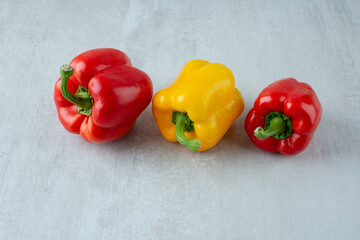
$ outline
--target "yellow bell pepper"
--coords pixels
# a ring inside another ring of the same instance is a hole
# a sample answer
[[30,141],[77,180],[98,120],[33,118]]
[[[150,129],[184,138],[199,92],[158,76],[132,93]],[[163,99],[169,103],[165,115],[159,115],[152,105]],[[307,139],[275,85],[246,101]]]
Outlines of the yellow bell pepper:
[[239,117],[244,108],[244,102],[241,93],[235,87],[235,79],[230,69],[223,65],[218,63],[213,63],[203,60],[192,60],[186,64],[181,72],[172,84],[167,88],[161,90],[155,94],[152,104],[152,110],[156,123],[162,134],[169,141],[175,142],[177,141],[194,152],[207,150],[217,144],[227,131],[235,120]]

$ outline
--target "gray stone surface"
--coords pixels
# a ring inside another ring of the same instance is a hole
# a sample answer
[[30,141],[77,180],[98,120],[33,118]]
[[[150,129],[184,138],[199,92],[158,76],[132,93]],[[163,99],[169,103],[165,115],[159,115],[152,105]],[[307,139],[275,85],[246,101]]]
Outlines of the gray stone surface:
[[[0,0],[0,100],[0,239],[235,239],[360,239],[360,163],[358,151],[360,144],[360,63],[360,3],[356,0],[325,0],[163,1],[22,1]],[[59,75],[59,67],[83,51],[100,47],[114,47],[126,52],[135,66],[150,74],[155,92],[169,85],[187,61],[197,58],[225,64],[232,70],[236,78],[236,85],[243,94],[246,104],[245,110],[218,145],[207,152],[194,154],[178,144],[167,142],[158,131],[149,108],[141,115],[132,131],[122,139],[107,144],[92,144],[84,142],[80,137],[66,132],[57,119],[53,98],[54,84]],[[301,154],[290,157],[267,153],[258,149],[250,142],[243,129],[244,119],[259,91],[273,81],[290,76],[309,83],[316,90],[324,109],[323,118],[310,146]]]

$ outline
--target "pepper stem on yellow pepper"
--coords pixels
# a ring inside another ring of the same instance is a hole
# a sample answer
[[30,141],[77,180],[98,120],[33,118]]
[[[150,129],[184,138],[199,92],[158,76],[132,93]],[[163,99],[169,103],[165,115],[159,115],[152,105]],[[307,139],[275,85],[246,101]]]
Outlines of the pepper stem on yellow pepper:
[[177,125],[175,127],[175,131],[176,139],[177,139],[179,143],[183,145],[189,149],[194,152],[197,152],[201,145],[201,144],[200,140],[196,138],[190,139],[185,136],[185,132],[189,132],[194,131],[193,123],[190,119],[186,113],[182,113],[178,111],[174,111],[172,117],[172,122]]

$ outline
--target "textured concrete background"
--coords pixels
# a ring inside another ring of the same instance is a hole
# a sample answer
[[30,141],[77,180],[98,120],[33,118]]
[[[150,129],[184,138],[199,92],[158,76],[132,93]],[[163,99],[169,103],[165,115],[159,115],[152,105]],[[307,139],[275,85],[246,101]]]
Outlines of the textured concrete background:
[[[0,239],[243,239],[360,239],[360,163],[358,151],[360,144],[360,26],[360,2],[356,0],[313,0],[173,1],[22,1],[0,0],[0,84],[1,88],[0,125]],[[168,142],[163,139],[155,124],[149,107],[138,120],[133,130],[122,139],[107,144],[88,144],[76,135],[68,134],[58,121],[52,95],[54,84],[59,75],[59,67],[83,51],[99,47],[114,47],[126,52],[135,66],[147,72],[153,80],[154,92],[168,86],[188,60],[198,58],[225,64],[232,70],[236,78],[236,85],[244,95],[246,106],[244,112],[217,146],[206,152],[194,154],[178,144]],[[256,148],[244,133],[243,121],[259,91],[273,81],[290,76],[309,83],[316,90],[324,109],[323,118],[310,146],[300,155],[289,157],[264,152]]]

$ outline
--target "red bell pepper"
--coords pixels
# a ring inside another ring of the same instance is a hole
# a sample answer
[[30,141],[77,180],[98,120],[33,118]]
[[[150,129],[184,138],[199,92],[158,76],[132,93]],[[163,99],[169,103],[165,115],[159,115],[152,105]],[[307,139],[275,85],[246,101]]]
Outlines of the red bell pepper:
[[267,87],[260,93],[255,102],[253,107],[249,112],[245,121],[245,129],[251,140],[256,146],[263,150],[271,152],[279,152],[287,155],[300,153],[308,146],[317,127],[320,121],[322,113],[322,107],[313,89],[308,84],[300,82],[292,78],[285,79],[276,81]]
[[152,82],[148,75],[139,69],[132,67],[131,62],[126,54],[116,49],[105,48],[103,49],[95,49],[84,52],[73,59],[69,65],[63,65],[60,69],[60,77],[55,84],[54,97],[59,119],[65,129],[72,133],[80,134],[83,139],[89,142],[105,142],[117,139],[128,133],[132,128],[137,118],[149,104],[152,98]]

